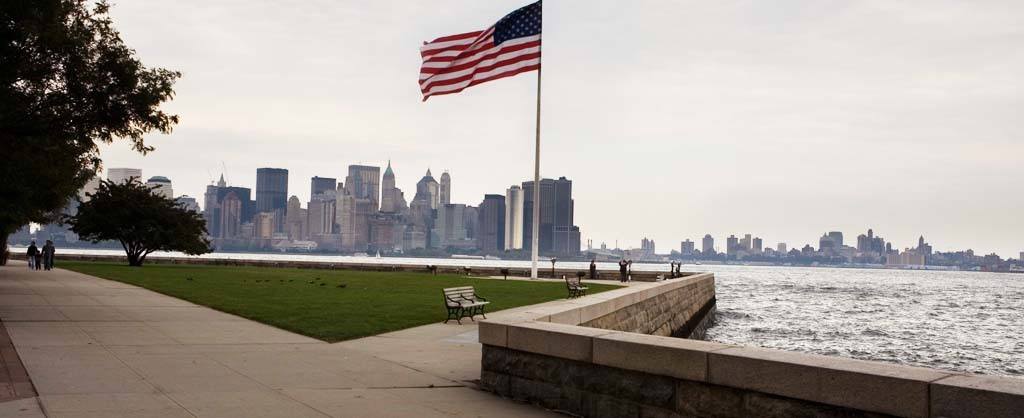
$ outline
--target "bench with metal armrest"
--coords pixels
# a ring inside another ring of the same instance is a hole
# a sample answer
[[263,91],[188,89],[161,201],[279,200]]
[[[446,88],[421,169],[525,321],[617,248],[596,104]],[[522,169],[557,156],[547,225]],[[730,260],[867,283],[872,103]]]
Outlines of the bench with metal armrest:
[[563,276],[566,282],[568,293],[568,298],[574,298],[582,296],[586,296],[586,292],[588,289],[588,287],[582,285],[580,277],[571,277]]
[[443,289],[444,300],[446,308],[448,312],[448,316],[445,323],[455,318],[460,325],[461,319],[467,317],[474,321],[473,316],[480,314],[485,320],[486,318],[484,311],[486,305],[490,303],[488,300],[476,294],[473,286],[466,286],[462,287],[448,288]]

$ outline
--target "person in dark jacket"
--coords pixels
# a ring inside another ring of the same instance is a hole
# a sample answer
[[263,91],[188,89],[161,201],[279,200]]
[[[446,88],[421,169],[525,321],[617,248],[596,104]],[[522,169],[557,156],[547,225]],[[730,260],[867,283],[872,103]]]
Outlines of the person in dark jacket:
[[28,266],[30,270],[35,270],[36,257],[39,252],[38,248],[36,246],[34,241],[32,241],[29,246],[26,254],[28,262]]
[[627,268],[627,261],[623,258],[618,264],[620,268],[620,282],[626,282],[628,277]]
[[44,269],[48,271],[53,268],[54,261],[55,247],[51,240],[47,240],[45,245],[43,246],[42,250]]
[[589,270],[590,268],[590,276],[591,280],[593,280],[597,279],[597,273],[596,260],[592,258],[590,265]]

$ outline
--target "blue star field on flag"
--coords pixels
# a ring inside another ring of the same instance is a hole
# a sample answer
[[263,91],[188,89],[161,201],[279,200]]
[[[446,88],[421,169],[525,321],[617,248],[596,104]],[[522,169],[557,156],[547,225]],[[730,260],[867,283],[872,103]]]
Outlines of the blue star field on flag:
[[541,33],[542,23],[542,8],[541,1],[525,6],[507,15],[501,19],[495,24],[494,33],[494,42],[495,46],[501,45],[504,41],[524,37],[537,35]]

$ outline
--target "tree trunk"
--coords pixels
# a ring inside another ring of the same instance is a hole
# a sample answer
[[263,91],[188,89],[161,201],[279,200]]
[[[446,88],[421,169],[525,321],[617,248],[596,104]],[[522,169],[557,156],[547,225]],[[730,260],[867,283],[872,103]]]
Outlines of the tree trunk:
[[8,248],[7,242],[10,234],[4,233],[0,233],[0,266],[6,265],[9,257]]

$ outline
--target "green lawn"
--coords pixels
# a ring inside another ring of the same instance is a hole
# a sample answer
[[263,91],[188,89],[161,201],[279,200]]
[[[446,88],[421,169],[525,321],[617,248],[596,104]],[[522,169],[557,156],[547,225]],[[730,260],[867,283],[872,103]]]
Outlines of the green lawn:
[[[447,317],[442,298],[442,288],[473,285],[479,295],[491,301],[487,308],[488,312],[565,298],[567,294],[564,283],[513,280],[475,279],[464,276],[406,273],[221,266],[149,265],[140,268],[117,264],[67,261],[61,263],[59,267],[95,276],[131,284],[329,342],[347,340],[442,321]],[[618,286],[587,283],[589,294],[609,290]]]

